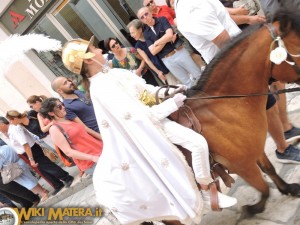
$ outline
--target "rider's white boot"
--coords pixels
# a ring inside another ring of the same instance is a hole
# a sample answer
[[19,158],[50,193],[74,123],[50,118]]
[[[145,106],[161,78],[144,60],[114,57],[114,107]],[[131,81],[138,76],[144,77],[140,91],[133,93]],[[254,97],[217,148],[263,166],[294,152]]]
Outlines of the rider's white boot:
[[[236,204],[237,203],[237,199],[236,198],[225,195],[219,192],[217,192],[218,194],[218,203],[220,208],[227,208],[232,206]],[[204,204],[205,207],[210,208],[211,208],[210,193],[210,191],[208,190],[201,190],[203,198]]]

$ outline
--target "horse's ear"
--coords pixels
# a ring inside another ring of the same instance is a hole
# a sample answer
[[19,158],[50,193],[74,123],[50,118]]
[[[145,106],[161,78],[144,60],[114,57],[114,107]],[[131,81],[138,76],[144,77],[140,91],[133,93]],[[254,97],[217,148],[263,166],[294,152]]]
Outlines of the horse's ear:
[[279,29],[282,36],[283,34],[283,36],[289,32],[291,28],[292,24],[291,20],[288,15],[282,15],[280,19],[280,25]]

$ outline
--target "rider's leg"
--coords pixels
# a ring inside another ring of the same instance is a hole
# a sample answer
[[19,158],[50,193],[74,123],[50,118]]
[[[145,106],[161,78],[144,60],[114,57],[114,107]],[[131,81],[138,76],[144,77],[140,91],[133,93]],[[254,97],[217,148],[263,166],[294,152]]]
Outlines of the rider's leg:
[[195,176],[198,183],[202,184],[207,185],[213,181],[212,177],[211,179],[209,160],[209,154],[208,145],[204,137],[191,129],[185,127],[175,122],[168,119],[163,119],[165,120],[161,121],[163,125],[163,129],[166,135],[171,142],[177,145],[179,145],[190,151],[192,155],[192,163]]
[[[213,180],[210,173],[209,156],[208,144],[203,136],[198,133],[175,122],[165,118],[162,122],[164,133],[173,144],[179,145],[191,152],[192,158],[192,163],[195,176],[196,180],[200,185],[203,190],[202,192],[203,194],[204,202],[210,204],[210,198],[209,185]],[[224,208],[229,207],[237,203],[237,199],[230,197],[218,192],[218,200],[220,208]]]

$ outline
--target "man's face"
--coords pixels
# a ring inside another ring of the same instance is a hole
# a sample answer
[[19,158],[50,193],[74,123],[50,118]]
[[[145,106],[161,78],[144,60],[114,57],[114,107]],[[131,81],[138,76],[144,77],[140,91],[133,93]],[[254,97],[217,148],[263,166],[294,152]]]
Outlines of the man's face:
[[5,133],[7,133],[8,129],[8,125],[7,125],[0,121],[0,132]]
[[152,15],[147,8],[142,8],[138,13],[138,17],[143,23],[148,25],[150,26],[152,22],[153,18],[152,19]]
[[144,0],[144,4],[142,4],[146,7],[148,7],[149,11],[152,12],[154,12],[152,11],[156,8],[156,4],[154,0]]
[[60,81],[59,89],[62,93],[67,94],[73,94],[76,89],[76,88],[72,80],[68,79],[64,77],[62,77]]

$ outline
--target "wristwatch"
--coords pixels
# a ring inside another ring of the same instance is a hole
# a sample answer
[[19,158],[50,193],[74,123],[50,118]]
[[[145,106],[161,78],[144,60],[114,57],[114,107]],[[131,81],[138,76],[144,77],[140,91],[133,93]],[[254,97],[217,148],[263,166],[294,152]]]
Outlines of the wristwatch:
[[33,157],[29,157],[30,162],[31,161],[34,161]]

